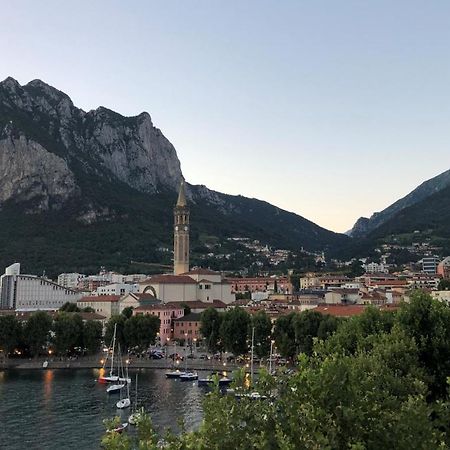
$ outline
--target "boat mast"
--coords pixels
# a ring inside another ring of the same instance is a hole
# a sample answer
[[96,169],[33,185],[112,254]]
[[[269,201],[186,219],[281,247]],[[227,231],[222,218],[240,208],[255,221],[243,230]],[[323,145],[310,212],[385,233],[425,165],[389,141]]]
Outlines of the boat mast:
[[114,360],[115,344],[116,334],[117,322],[114,326],[113,341],[112,348],[111,365],[110,376],[113,376]]
[[254,350],[254,343],[255,327],[253,327],[252,330],[251,350],[251,385],[253,385],[253,368]]

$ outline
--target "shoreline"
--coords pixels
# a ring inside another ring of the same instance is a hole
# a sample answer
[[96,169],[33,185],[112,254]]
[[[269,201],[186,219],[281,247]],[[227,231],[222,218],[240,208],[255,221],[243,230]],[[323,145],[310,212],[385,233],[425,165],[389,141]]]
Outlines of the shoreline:
[[[100,363],[101,357],[83,357],[76,359],[67,359],[61,360],[58,358],[42,358],[29,360],[11,359],[0,362],[0,370],[37,370],[60,369],[102,369],[102,364]],[[232,371],[246,366],[231,363],[224,363],[216,360],[212,361],[198,360],[188,360],[187,363],[183,361],[178,364],[174,365],[171,360],[149,360],[138,358],[130,360],[129,369],[140,369],[144,368],[157,369],[173,369],[178,368],[182,370],[185,368],[198,371]],[[49,362],[47,367],[42,367],[45,361]],[[260,366],[255,365],[255,370]]]

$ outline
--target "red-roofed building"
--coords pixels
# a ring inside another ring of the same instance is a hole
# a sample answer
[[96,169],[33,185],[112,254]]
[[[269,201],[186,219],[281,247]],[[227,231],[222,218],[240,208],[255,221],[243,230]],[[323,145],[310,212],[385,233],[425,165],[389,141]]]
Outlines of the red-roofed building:
[[184,309],[177,305],[160,304],[158,305],[148,305],[136,307],[133,311],[133,315],[149,314],[157,316],[160,320],[160,327],[159,336],[161,345],[165,345],[173,336],[173,321],[179,317],[183,317],[184,313]]
[[140,283],[140,293],[150,293],[165,303],[170,302],[185,302],[202,301],[210,304],[215,300],[219,300],[225,303],[231,303],[236,298],[231,292],[231,286],[227,281],[223,279],[220,273],[204,269],[195,269],[179,275],[156,275]]
[[[312,310],[323,314],[328,314],[337,317],[350,317],[360,315],[364,312],[367,306],[363,305],[320,305]],[[398,308],[394,306],[384,306],[379,308],[382,311],[394,311]]]
[[118,295],[104,295],[102,296],[88,296],[84,297],[77,301],[77,306],[81,309],[87,307],[93,308],[95,312],[103,316],[108,320],[112,315],[119,314],[119,301],[121,297]]

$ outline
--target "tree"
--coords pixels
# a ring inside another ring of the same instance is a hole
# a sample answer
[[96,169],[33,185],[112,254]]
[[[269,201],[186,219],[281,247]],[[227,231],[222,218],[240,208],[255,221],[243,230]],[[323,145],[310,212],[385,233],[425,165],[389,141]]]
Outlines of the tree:
[[446,279],[441,279],[438,285],[438,290],[450,290],[450,280]]
[[316,312],[307,310],[296,315],[293,320],[293,325],[295,332],[295,337],[298,347],[298,351],[311,355],[313,347],[313,341],[318,335],[318,331],[323,318],[322,314]]
[[0,349],[3,350],[5,355],[7,356],[18,346],[22,331],[21,326],[17,319],[15,315],[9,316],[0,316]]
[[52,322],[52,320],[49,314],[43,311],[39,311],[30,315],[30,316],[24,327],[24,334],[25,342],[28,346],[32,356],[37,356],[43,352],[48,343]]
[[148,348],[150,344],[154,343],[160,327],[160,319],[153,315],[135,315],[126,320],[124,327],[124,332],[125,342],[128,348],[133,348],[137,347],[141,350],[144,350]]
[[85,307],[82,310],[82,312],[91,313],[95,313],[95,309],[89,306]]
[[220,327],[220,334],[221,340],[226,351],[232,352],[236,356],[246,353],[248,349],[247,342],[249,326],[251,321],[249,314],[241,308],[235,308],[224,313],[222,323]]
[[366,272],[365,271],[360,260],[356,260],[351,264],[350,269],[350,274],[348,274],[352,277],[358,277],[364,274]]
[[271,341],[272,324],[270,319],[266,313],[262,310],[257,312],[252,318],[251,323],[255,330],[254,339],[255,351],[256,355],[260,358],[269,356]]
[[276,320],[274,330],[274,335],[277,347],[280,353],[284,357],[289,358],[293,358],[297,351],[296,346],[296,342],[294,324],[295,313],[288,314],[290,315],[281,316]]
[[68,312],[80,312],[80,310],[75,303],[70,302],[66,302],[59,310],[59,311]]
[[84,323],[83,330],[83,345],[87,350],[88,353],[93,354],[97,353],[100,348],[102,337],[102,325],[99,321],[89,320]]
[[127,319],[122,313],[118,315],[113,315],[108,321],[106,325],[105,334],[104,338],[107,345],[111,343],[113,339],[114,331],[115,326],[117,325],[116,332],[116,343],[120,344],[123,350],[126,346],[126,341],[124,335],[124,326]]
[[54,334],[53,343],[58,354],[66,354],[72,352],[75,347],[81,347],[83,340],[83,323],[79,314],[73,313],[59,312],[56,317],[53,324],[53,330]]
[[206,309],[201,315],[200,332],[204,340],[209,351],[214,353],[221,350],[220,339],[220,329],[222,321],[223,314],[219,313],[216,309],[211,307]]
[[412,293],[409,304],[404,304],[398,313],[396,319],[396,325],[400,327],[406,334],[414,339],[418,347],[420,365],[426,372],[431,380],[430,385],[432,398],[440,398],[444,397],[448,389],[447,378],[450,373],[450,309],[449,305],[432,298],[429,294],[420,291]]
[[184,310],[184,316],[185,316],[191,313],[191,309],[189,305],[185,302],[181,303],[180,305]]
[[121,314],[126,318],[128,319],[132,317],[133,313],[133,308],[134,307],[130,306],[123,309]]
[[[298,359],[298,369],[293,374],[279,373],[276,380],[262,371],[251,388],[268,396],[276,381],[277,395],[269,401],[254,401],[244,396],[238,400],[231,396],[222,396],[218,388],[204,398],[204,418],[199,428],[191,432],[182,431],[178,436],[170,435],[165,438],[166,450],[193,449],[269,449],[278,450],[297,449],[301,450],[332,449],[374,450],[393,448],[401,450],[416,449],[450,449],[450,405],[447,392],[439,389],[439,381],[449,373],[449,307],[421,292],[413,294],[410,304],[404,304],[394,316],[369,307],[362,316],[351,318],[343,322],[334,322],[324,316],[316,328],[318,333],[322,323],[330,322],[324,328],[325,334],[337,323],[339,328],[323,342],[313,344],[314,350],[311,355],[301,354]],[[151,441],[130,442],[128,437],[118,438],[107,450],[118,448],[153,448],[157,439],[151,426],[147,423],[146,428]],[[294,314],[278,318],[276,327],[281,337],[293,333],[293,329],[306,319]],[[236,391],[246,389],[244,373],[240,372],[234,375]],[[307,324],[312,329],[318,318],[307,314]],[[131,447],[119,447],[120,443],[128,443]],[[342,339],[349,334],[350,340]]]

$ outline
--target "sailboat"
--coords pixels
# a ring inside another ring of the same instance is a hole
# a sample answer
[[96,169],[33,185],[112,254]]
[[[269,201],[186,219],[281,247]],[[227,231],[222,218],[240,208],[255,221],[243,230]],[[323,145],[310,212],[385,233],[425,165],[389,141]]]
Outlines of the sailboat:
[[[116,403],[116,407],[119,409],[124,409],[130,407],[131,403],[130,398],[129,383],[125,382],[127,389],[127,396],[124,398],[122,398],[122,388],[120,391],[120,396],[121,396],[120,400]],[[128,366],[127,364],[126,371],[126,375],[125,379],[128,380]],[[122,373],[123,376],[123,366],[121,367]]]
[[[122,378],[120,378],[118,374],[116,381],[107,388],[106,392],[111,394],[112,393],[117,393],[121,391],[128,383],[127,381],[129,377],[125,378],[123,376],[123,366],[122,369]],[[119,375],[121,371],[121,364],[122,360],[120,350],[120,343],[118,346],[118,356],[117,360],[118,362],[117,369]],[[111,373],[112,371],[114,369],[111,369]]]
[[137,408],[138,400],[138,375],[136,372],[135,389],[135,400],[132,414],[130,415],[128,419],[128,423],[135,426],[142,417],[144,412],[144,410],[142,407],[139,411]]
[[114,360],[115,348],[116,334],[117,324],[115,324],[114,329],[113,337],[111,345],[108,349],[108,353],[103,364],[103,369],[106,369],[105,368],[109,354],[111,353],[111,365],[110,369],[109,376],[99,376],[98,381],[100,383],[115,383],[119,381],[119,377],[118,375],[114,375]]

